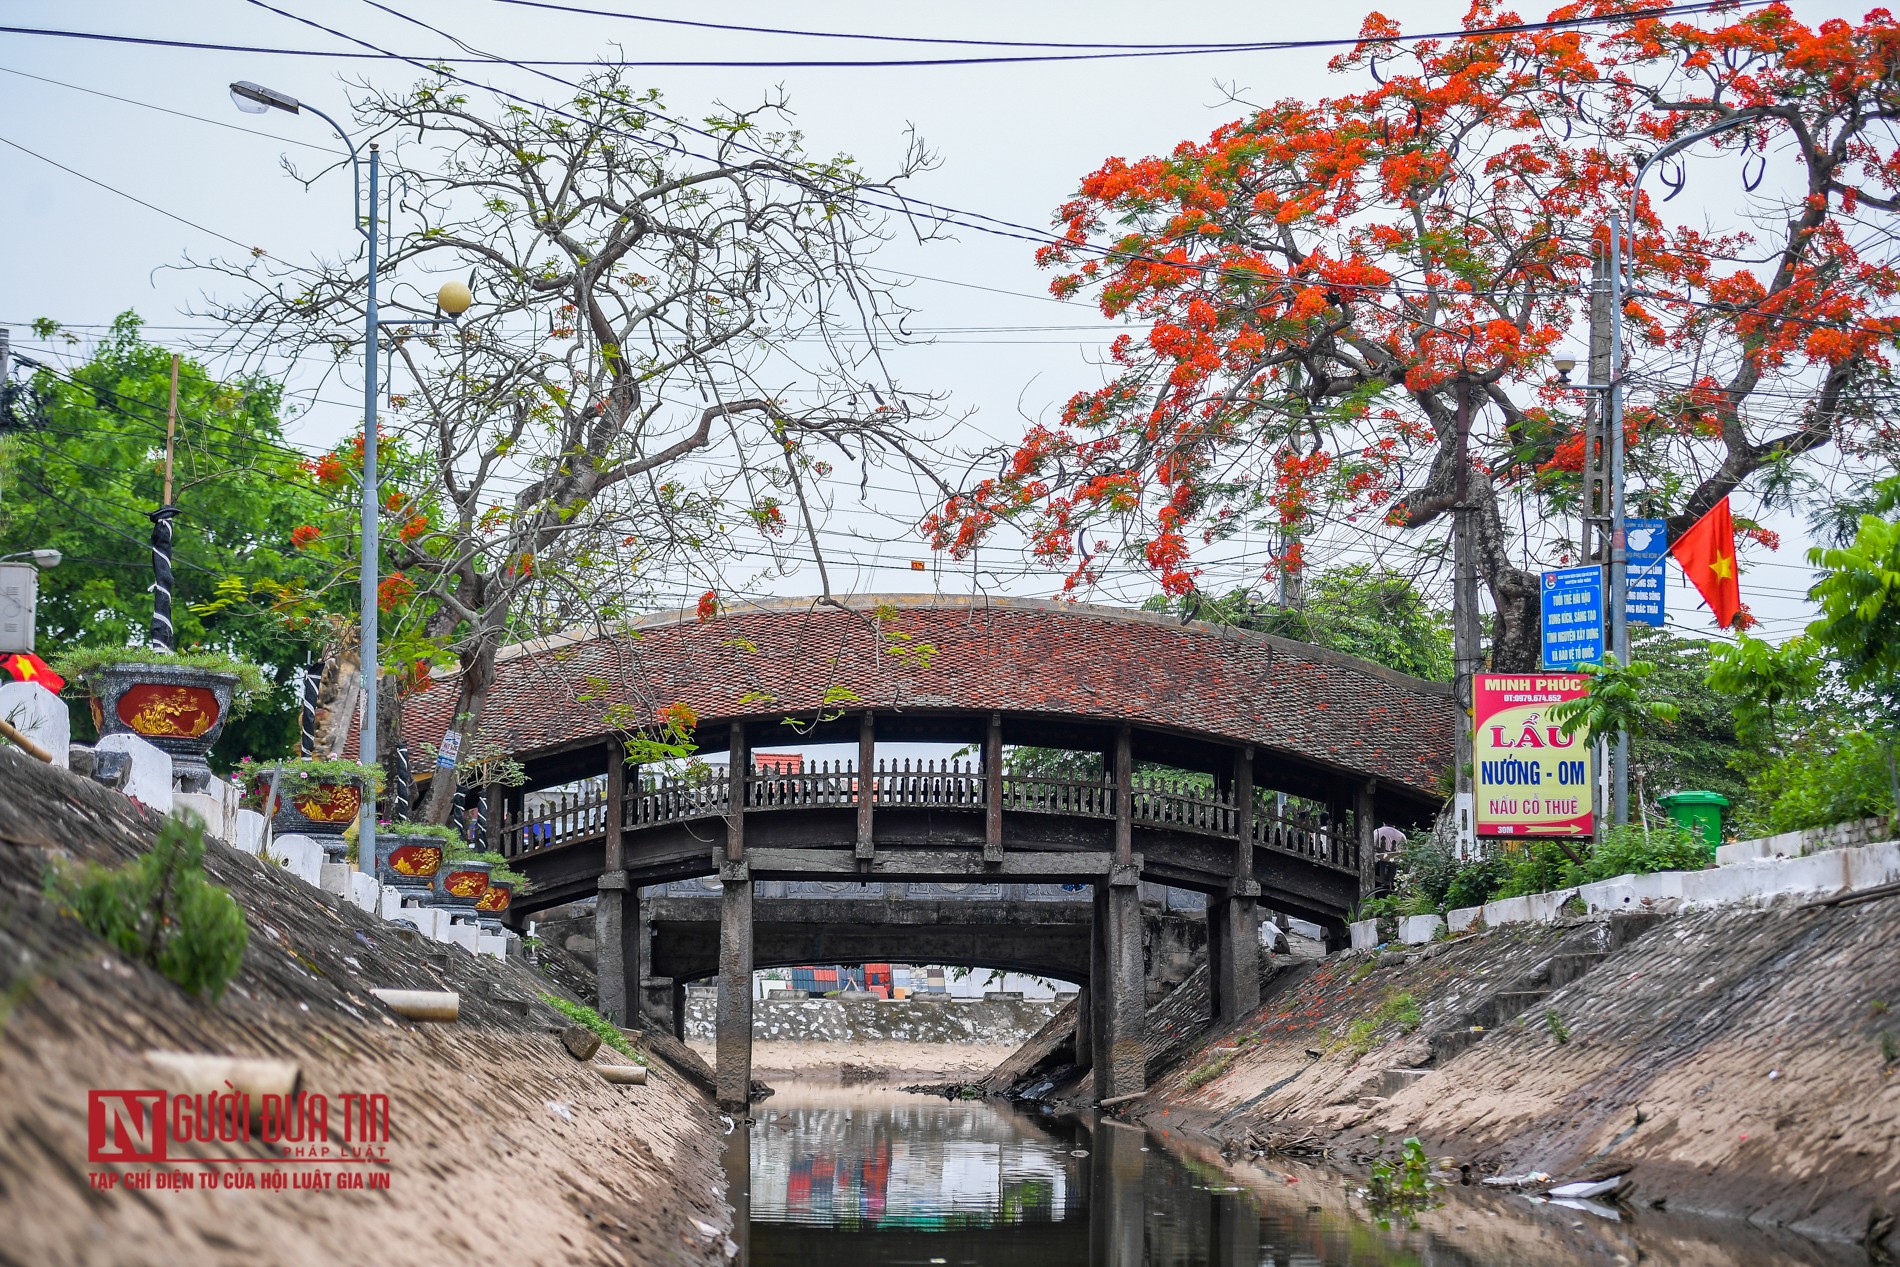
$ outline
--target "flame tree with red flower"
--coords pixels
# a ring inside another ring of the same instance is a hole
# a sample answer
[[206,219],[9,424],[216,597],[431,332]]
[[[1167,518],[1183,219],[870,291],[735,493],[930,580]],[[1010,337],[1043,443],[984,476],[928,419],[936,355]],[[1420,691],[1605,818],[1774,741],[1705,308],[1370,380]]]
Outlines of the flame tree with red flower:
[[[1844,462],[1890,463],[1896,441],[1890,410],[1878,409],[1895,333],[1894,211],[1900,208],[1900,157],[1889,129],[1900,109],[1900,29],[1886,12],[1807,28],[1781,4],[1680,21],[1640,16],[1648,0],[1595,0],[1551,10],[1551,20],[1600,19],[1587,26],[1497,32],[1521,16],[1480,0],[1455,39],[1407,41],[1397,23],[1376,13],[1333,68],[1370,86],[1320,101],[1276,101],[1158,156],[1108,159],[1058,211],[1058,240],[1038,251],[1058,297],[1090,298],[1106,316],[1147,326],[1116,339],[1106,383],[1073,396],[1054,424],[1032,428],[989,478],[947,501],[926,525],[937,547],[965,554],[1006,521],[1021,526],[1036,557],[1067,569],[1072,587],[1094,581],[1108,548],[1142,561],[1169,595],[1195,592],[1198,552],[1245,527],[1275,527],[1295,543],[1320,523],[1356,518],[1412,533],[1448,523],[1459,483],[1456,396],[1467,388],[1478,402],[1467,473],[1480,572],[1494,603],[1491,661],[1500,670],[1532,667],[1538,658],[1537,578],[1514,519],[1575,514],[1582,453],[1579,393],[1551,388],[1552,350],[1580,336],[1593,257],[1645,158],[1671,139],[1726,119],[1741,125],[1682,158],[1703,188],[1731,181],[1716,228],[1671,224],[1653,187],[1638,196],[1630,341],[1629,472],[1635,510],[1667,514],[1678,532],[1730,492],[1770,497],[1799,479],[1793,460],[1832,444]],[[1282,550],[1272,567],[1300,568],[1298,551]]]

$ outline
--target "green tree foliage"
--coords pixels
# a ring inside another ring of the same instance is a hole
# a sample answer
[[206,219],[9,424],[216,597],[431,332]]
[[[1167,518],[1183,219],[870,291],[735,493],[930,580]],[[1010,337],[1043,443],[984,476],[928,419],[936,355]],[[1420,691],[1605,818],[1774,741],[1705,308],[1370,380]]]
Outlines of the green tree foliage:
[[1287,606],[1263,599],[1248,590],[1236,590],[1218,600],[1194,593],[1178,599],[1156,598],[1147,603],[1148,609],[1175,611],[1195,619],[1231,625],[1311,643],[1431,680],[1450,681],[1453,669],[1451,627],[1447,615],[1430,605],[1404,573],[1355,563],[1319,572],[1306,581],[1299,606]]
[[[1748,785],[1736,817],[1739,832],[1776,833],[1894,813],[1900,804],[1900,776],[1894,747],[1900,738],[1900,523],[1862,512],[1850,530],[1840,516],[1830,520],[1838,546],[1811,550],[1809,558],[1823,573],[1810,592],[1822,612],[1803,636],[1776,647],[1748,637],[1713,654],[1705,680],[1732,705],[1742,732],[1760,745],[1759,758],[1749,764]],[[1877,481],[1870,496],[1850,504],[1858,510],[1892,513],[1900,483]]]
[[[0,553],[50,547],[63,553],[61,565],[41,574],[37,634],[43,654],[83,645],[144,645],[151,617],[150,511],[160,504],[171,353],[141,338],[141,321],[130,312],[120,316],[85,364],[70,372],[41,369],[32,384],[46,404],[44,425],[15,433],[0,444]],[[316,515],[322,501],[283,438],[281,386],[259,378],[220,380],[188,358],[181,363],[173,503],[181,511],[174,524],[173,618],[178,649],[222,650],[264,665],[275,683],[252,712],[228,725],[211,759],[222,767],[246,752],[272,756],[294,749],[298,709],[288,686],[292,668],[306,660],[306,646],[278,621],[205,617],[194,611],[227,578],[291,585],[316,583],[322,563],[304,557],[291,543],[292,529]],[[90,724],[84,709],[75,709],[76,728]]]
[[1806,636],[1796,637],[1778,646],[1742,633],[1736,644],[1715,646],[1709,654],[1703,677],[1708,687],[1721,694],[1733,710],[1738,735],[1772,744],[1790,712],[1800,717],[1800,703],[1810,697],[1818,682],[1821,666],[1815,642]]
[[48,894],[126,957],[148,964],[189,993],[217,999],[240,968],[249,933],[242,912],[227,890],[206,880],[203,870],[204,840],[202,824],[176,817],[165,820],[151,852],[115,868],[90,863],[82,868],[55,866],[47,877]]
[[1549,714],[1567,737],[1581,733],[1590,745],[1624,732],[1636,741],[1659,724],[1673,723],[1680,712],[1675,702],[1658,698],[1651,684],[1657,666],[1644,660],[1622,665],[1613,652],[1606,652],[1602,662],[1578,666],[1589,679],[1585,695],[1553,705]]
[[1674,725],[1649,731],[1632,742],[1632,767],[1641,773],[1645,790],[1653,795],[1685,790],[1717,791],[1739,805],[1746,796],[1748,772],[1772,757],[1761,732],[1747,728],[1749,715],[1709,677],[1713,667],[1730,648],[1727,644],[1638,627],[1632,629],[1632,656],[1655,665],[1649,686],[1657,696],[1674,701],[1679,711]]

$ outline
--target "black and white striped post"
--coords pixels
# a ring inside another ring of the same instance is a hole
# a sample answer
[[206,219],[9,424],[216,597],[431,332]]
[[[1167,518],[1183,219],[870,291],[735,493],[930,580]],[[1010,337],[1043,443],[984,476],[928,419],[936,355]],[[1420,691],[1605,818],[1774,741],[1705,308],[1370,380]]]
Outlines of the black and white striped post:
[[316,718],[321,675],[318,664],[310,663],[305,666],[304,672],[300,718],[300,755],[306,758],[315,758],[317,754],[317,743]]
[[396,821],[408,821],[411,812],[413,796],[413,782],[407,746],[398,744],[394,749],[394,767],[392,783],[392,819]]
[[170,652],[175,650],[176,638],[172,617],[173,570],[172,565],[173,520],[179,511],[168,503],[149,513],[153,526],[151,541],[154,603],[149,633],[150,642],[155,650]]
[[172,616],[173,571],[172,567],[173,535],[172,521],[179,512],[172,504],[174,444],[176,427],[180,357],[174,353],[171,365],[162,497],[160,506],[148,515],[153,524],[151,543],[154,578],[154,604],[149,636],[154,649],[164,652],[176,651],[176,636]]

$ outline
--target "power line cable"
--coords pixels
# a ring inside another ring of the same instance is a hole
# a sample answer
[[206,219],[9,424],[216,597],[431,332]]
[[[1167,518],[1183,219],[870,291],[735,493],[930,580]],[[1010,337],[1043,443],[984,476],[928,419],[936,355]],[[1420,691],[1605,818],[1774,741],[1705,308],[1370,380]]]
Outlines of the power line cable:
[[[0,27],[2,33],[174,48],[284,56],[403,61],[420,64],[505,64],[519,66],[616,66],[650,68],[733,69],[915,68],[941,66],[1006,65],[1212,55],[1357,47],[1367,43],[1390,44],[1426,40],[1535,33],[1657,18],[1689,17],[1765,5],[1773,0],[1705,0],[1621,13],[1402,35],[1376,41],[1359,36],[1287,41],[1117,49],[1112,46],[1084,46],[1108,51],[900,59],[513,59],[490,55],[432,56],[402,54],[380,49],[357,52],[260,46],[6,25]],[[601,16],[618,17],[638,16],[601,11]]]
[[341,157],[347,157],[346,152],[332,149],[323,145],[279,137],[274,134],[211,118],[83,86],[5,66],[0,66],[2,72],[110,100],[263,138]]
[[5,137],[0,137],[0,142],[77,178],[187,226],[258,256],[269,258],[294,269],[299,268],[261,248],[250,245],[149,202],[131,193],[79,171]]

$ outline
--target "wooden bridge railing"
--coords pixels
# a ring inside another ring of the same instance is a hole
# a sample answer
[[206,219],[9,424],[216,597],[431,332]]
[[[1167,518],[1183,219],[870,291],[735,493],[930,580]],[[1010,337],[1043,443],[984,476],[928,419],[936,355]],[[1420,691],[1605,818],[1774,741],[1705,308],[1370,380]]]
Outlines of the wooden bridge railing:
[[[1241,808],[1231,794],[1192,780],[1142,773],[1133,779],[1130,797],[1130,824],[1235,840],[1240,832]],[[874,806],[885,808],[940,808],[979,812],[985,809],[985,778],[978,763],[954,760],[878,761],[869,776]],[[685,774],[643,778],[637,791],[629,789],[623,808],[623,826],[629,831],[726,815],[731,807],[733,778],[725,767],[707,767]],[[1348,871],[1359,871],[1359,844],[1346,823],[1332,824],[1296,810],[1282,815],[1278,798],[1271,792],[1255,793],[1251,834],[1255,846]],[[797,771],[754,769],[745,779],[746,814],[784,810],[856,807],[859,798],[860,774],[852,762],[822,762]],[[609,810],[604,791],[562,795],[499,830],[499,851],[512,859],[602,836]],[[1117,791],[1111,779],[1005,774],[1001,781],[1002,811],[1115,820]]]

